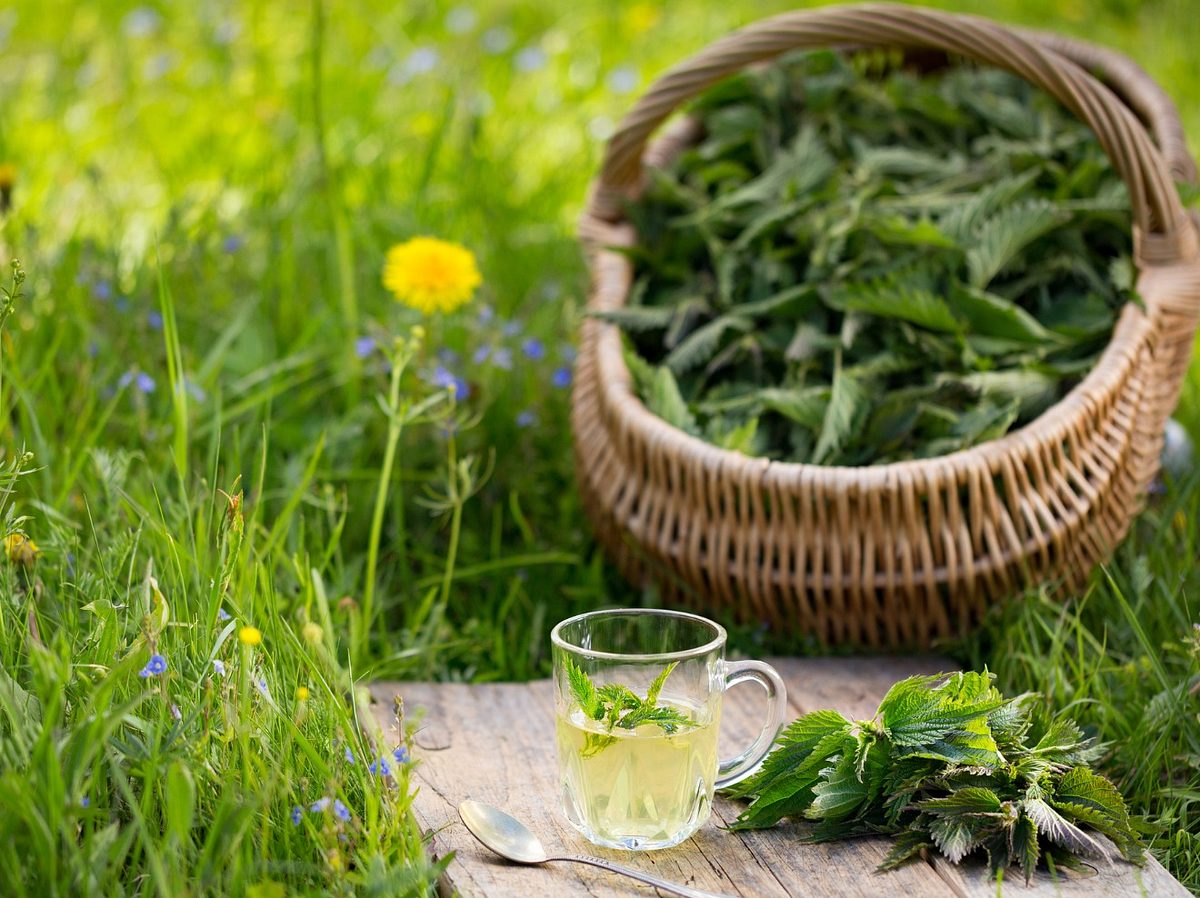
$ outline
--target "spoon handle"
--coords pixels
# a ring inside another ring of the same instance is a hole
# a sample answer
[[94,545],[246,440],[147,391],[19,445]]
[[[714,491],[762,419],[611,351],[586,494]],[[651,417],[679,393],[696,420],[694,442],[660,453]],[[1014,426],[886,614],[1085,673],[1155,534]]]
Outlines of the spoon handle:
[[650,874],[616,864],[604,859],[584,856],[561,856],[548,859],[552,861],[567,861],[585,864],[630,877],[667,892],[688,898],[729,898],[720,894],[701,890],[668,881]]

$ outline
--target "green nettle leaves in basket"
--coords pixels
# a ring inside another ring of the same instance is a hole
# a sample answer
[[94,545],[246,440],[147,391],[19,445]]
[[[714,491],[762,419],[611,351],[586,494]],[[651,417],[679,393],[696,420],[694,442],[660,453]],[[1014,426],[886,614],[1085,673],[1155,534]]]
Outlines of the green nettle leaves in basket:
[[904,679],[891,688],[871,720],[853,722],[831,710],[805,714],[784,730],[759,772],[727,793],[751,802],[734,824],[733,829],[763,829],[788,818],[812,820],[806,840],[823,841],[884,833],[896,838],[880,869],[892,869],[935,849],[955,864],[974,852],[986,854],[995,877],[1015,864],[1029,881],[1038,863],[1070,868],[1081,867],[1080,856],[1107,859],[1113,848],[1131,862],[1143,863],[1143,850],[1123,799],[1112,783],[1088,768],[1102,750],[1069,719],[1050,716],[1035,693],[1006,699],[993,686],[987,671]]
[[721,447],[780,460],[835,465],[862,465],[945,454],[998,437],[1044,412],[1087,373],[1107,342],[1119,310],[1132,296],[1131,222],[1126,191],[1091,132],[1048,97],[1007,73],[962,65],[919,75],[888,55],[803,53],[721,83],[694,105],[704,136],[664,170],[651,171],[648,189],[627,211],[640,239],[628,252],[637,276],[626,307],[598,314],[624,330],[634,388],[650,410],[673,425]]

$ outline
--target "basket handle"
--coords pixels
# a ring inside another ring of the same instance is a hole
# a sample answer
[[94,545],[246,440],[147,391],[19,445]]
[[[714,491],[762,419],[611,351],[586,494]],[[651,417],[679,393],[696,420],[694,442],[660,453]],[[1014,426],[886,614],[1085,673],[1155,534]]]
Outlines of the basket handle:
[[1197,234],[1184,210],[1164,158],[1139,121],[1111,90],[1064,56],[1001,25],[982,18],[941,12],[925,8],[882,3],[834,7],[787,13],[756,22],[713,43],[656,80],[620,124],[607,145],[599,180],[589,199],[588,215],[601,221],[619,221],[627,199],[636,195],[643,182],[642,158],[648,139],[675,109],[711,85],[750,64],[794,49],[839,46],[924,48],[944,51],[1013,72],[1056,98],[1094,131],[1113,165],[1128,187],[1135,224],[1135,240],[1139,265],[1170,264],[1197,256]]

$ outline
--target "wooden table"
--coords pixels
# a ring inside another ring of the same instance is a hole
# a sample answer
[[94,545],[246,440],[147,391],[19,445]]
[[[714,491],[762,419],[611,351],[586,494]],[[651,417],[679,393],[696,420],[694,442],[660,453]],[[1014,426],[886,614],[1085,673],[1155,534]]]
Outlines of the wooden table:
[[[472,898],[516,898],[586,896],[593,898],[647,898],[657,892],[633,881],[574,863],[522,868],[499,860],[474,841],[459,820],[456,808],[468,797],[498,806],[532,827],[549,851],[603,856],[694,887],[741,898],[798,898],[802,896],[914,896],[921,898],[987,898],[999,892],[980,861],[956,867],[942,860],[918,861],[890,874],[874,872],[890,844],[883,837],[822,845],[799,844],[793,826],[735,834],[720,829],[738,815],[738,804],[717,798],[712,820],[682,846],[664,851],[641,853],[610,851],[590,845],[567,824],[560,811],[550,682],[540,681],[523,684],[442,684],[379,682],[372,686],[377,718],[385,730],[394,730],[392,711],[395,696],[402,696],[409,714],[424,712],[423,723],[415,741],[417,795],[413,808],[437,858],[456,852],[442,883],[442,892]],[[831,707],[854,719],[869,716],[889,686],[902,676],[937,672],[946,663],[932,658],[781,659],[773,662],[787,682],[792,714]],[[1188,896],[1188,892],[1152,858],[1143,870],[1119,861],[1086,878],[1055,879],[1040,871],[1029,889],[1018,874],[1005,883],[999,894],[1029,898],[1048,896]],[[762,690],[740,685],[726,695],[722,723],[722,756],[749,742],[766,713]]]

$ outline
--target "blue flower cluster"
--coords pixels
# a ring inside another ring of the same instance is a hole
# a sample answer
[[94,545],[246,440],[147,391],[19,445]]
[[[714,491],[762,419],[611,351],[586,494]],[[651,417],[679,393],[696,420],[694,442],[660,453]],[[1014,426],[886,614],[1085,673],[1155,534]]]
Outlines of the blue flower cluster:
[[166,671],[168,666],[166,658],[162,654],[153,653],[147,663],[139,673],[139,677],[146,678],[155,677],[162,674]]

